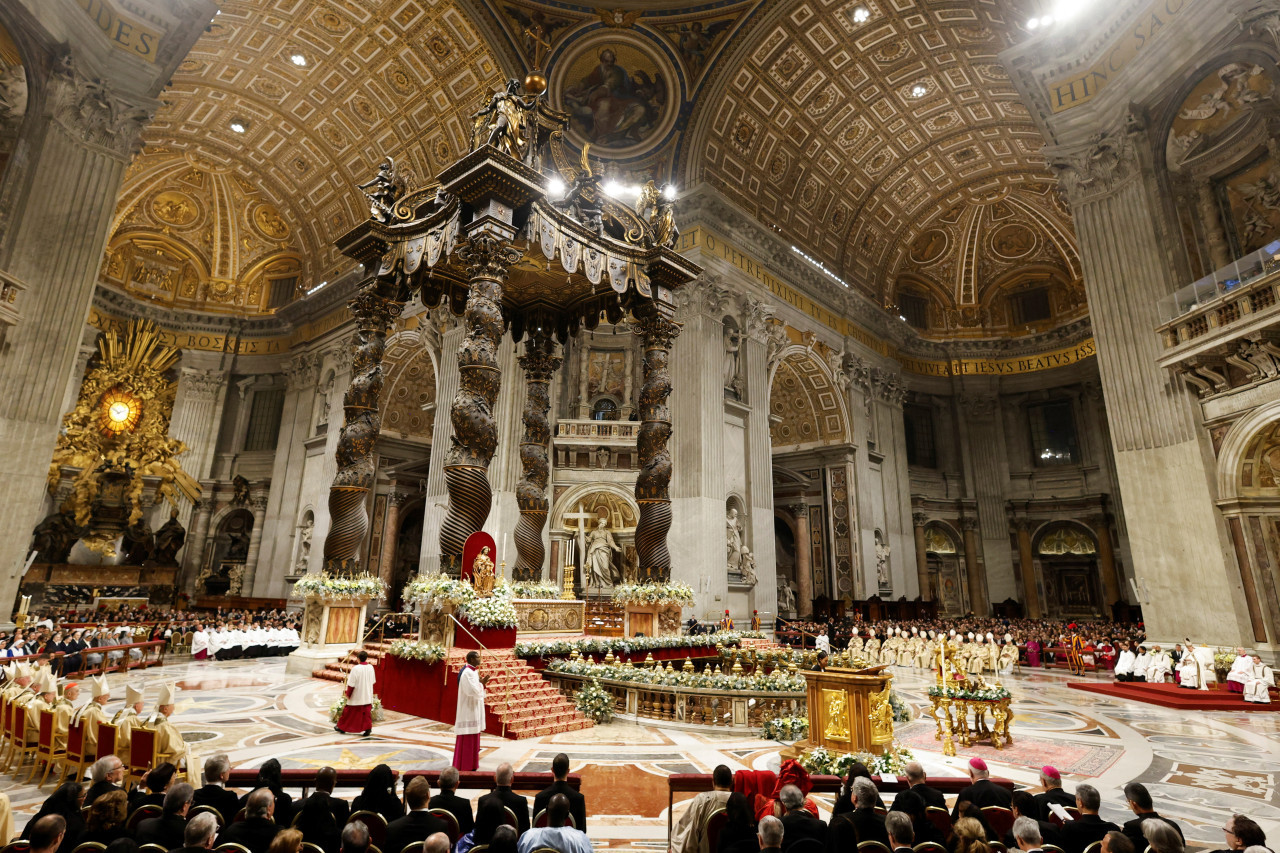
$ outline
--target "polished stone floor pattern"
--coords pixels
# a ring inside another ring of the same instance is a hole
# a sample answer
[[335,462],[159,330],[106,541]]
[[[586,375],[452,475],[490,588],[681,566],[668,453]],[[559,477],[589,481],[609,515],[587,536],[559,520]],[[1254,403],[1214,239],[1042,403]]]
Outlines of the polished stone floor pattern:
[[[979,746],[947,759],[934,739],[934,723],[923,717],[929,680],[923,672],[899,669],[894,687],[912,711],[913,722],[898,724],[898,740],[913,750],[932,775],[961,775],[968,756],[983,755],[995,774],[1034,787],[1040,766],[1051,763],[1063,771],[1066,788],[1087,780],[1102,791],[1104,817],[1121,823],[1128,815],[1120,792],[1126,781],[1139,780],[1152,791],[1158,811],[1181,822],[1191,846],[1214,849],[1225,846],[1221,828],[1229,813],[1244,813],[1259,821],[1270,836],[1280,840],[1280,804],[1275,783],[1280,770],[1280,713],[1210,712],[1190,718],[1178,711],[1068,689],[1065,675],[1043,672],[1013,674],[1003,680],[1015,697],[1014,744],[1000,751]],[[392,712],[369,739],[335,733],[326,714],[340,693],[340,685],[285,674],[283,660],[229,662],[177,662],[130,677],[147,691],[148,709],[161,681],[176,681],[180,689],[174,721],[190,743],[197,765],[208,753],[227,752],[237,767],[253,767],[274,756],[286,767],[368,768],[382,762],[401,769],[440,769],[449,763],[454,739],[449,726]],[[681,772],[708,772],[720,762],[735,768],[766,768],[781,746],[759,738],[616,722],[589,730],[521,741],[483,737],[481,769],[509,760],[517,769],[547,770],[555,753],[567,752],[575,772],[581,773],[590,815],[589,834],[596,848],[664,849],[667,820],[666,775]],[[4,776],[0,786],[10,796],[20,828],[53,786],[41,790]],[[111,676],[113,695],[123,697],[123,678]]]

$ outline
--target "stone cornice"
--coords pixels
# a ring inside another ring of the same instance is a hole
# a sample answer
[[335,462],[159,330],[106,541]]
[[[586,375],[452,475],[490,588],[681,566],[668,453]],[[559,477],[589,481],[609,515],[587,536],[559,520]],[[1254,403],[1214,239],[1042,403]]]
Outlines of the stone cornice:
[[1042,333],[1017,338],[943,341],[931,341],[919,338],[910,341],[900,348],[900,354],[924,359],[988,358],[1028,356],[1050,351],[1086,340],[1092,335],[1091,322],[1087,316],[1066,325]]

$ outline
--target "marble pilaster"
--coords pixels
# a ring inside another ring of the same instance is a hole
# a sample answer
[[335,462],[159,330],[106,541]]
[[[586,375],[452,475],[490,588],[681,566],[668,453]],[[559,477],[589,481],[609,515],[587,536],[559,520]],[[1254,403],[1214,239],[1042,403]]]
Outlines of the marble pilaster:
[[[436,416],[427,479],[423,533],[419,568],[421,573],[440,572],[440,530],[448,500],[448,495],[443,475],[443,469],[453,432],[451,418]],[[436,401],[446,401],[454,399],[459,383],[459,373],[456,359],[450,356],[456,352],[465,332],[464,326],[456,325],[442,335],[442,352],[446,355],[437,362],[436,383]]]

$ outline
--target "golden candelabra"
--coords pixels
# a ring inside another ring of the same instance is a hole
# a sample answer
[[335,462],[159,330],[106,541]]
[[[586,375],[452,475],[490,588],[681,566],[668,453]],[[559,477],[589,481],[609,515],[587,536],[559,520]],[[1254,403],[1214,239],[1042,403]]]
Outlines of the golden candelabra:
[[574,593],[574,584],[575,566],[572,564],[566,564],[563,569],[563,589],[560,598],[563,600],[574,600],[576,597]]

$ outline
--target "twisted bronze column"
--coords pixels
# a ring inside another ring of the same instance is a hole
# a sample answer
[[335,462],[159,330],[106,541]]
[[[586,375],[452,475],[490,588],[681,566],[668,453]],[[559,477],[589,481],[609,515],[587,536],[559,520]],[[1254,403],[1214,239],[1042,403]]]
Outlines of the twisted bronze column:
[[549,335],[537,333],[530,336],[525,345],[525,353],[519,359],[527,385],[527,396],[522,417],[524,430],[520,446],[522,476],[516,488],[516,493],[520,516],[514,531],[517,559],[512,571],[512,579],[522,581],[537,581],[541,579],[545,551],[542,538],[549,507],[547,488],[549,473],[548,446],[551,436],[548,414],[550,406],[549,385],[552,375],[561,363],[561,356],[554,354],[554,344]]
[[504,328],[501,306],[503,286],[510,266],[520,259],[520,252],[503,239],[486,230],[471,234],[457,253],[466,264],[470,280],[467,305],[463,321],[466,333],[458,349],[459,386],[450,408],[453,434],[443,473],[450,501],[440,534],[441,564],[454,574],[460,571],[463,547],[468,536],[481,529],[490,511],[492,494],[486,473],[498,442],[493,410],[502,380],[496,356]]
[[636,327],[642,337],[644,350],[643,365],[644,380],[639,399],[639,410],[642,423],[639,429],[637,443],[640,468],[635,487],[635,495],[640,509],[635,536],[640,575],[647,581],[670,581],[671,561],[666,541],[672,518],[669,488],[672,466],[667,445],[672,429],[667,399],[672,389],[669,367],[670,348],[681,327],[656,308],[637,318]]
[[330,527],[324,543],[323,565],[325,573],[351,575],[357,570],[357,556],[369,526],[366,504],[367,495],[374,482],[373,447],[379,432],[381,417],[379,401],[383,383],[382,364],[387,333],[393,321],[401,312],[402,304],[384,294],[375,282],[363,288],[348,304],[356,322],[351,379],[343,398],[344,420],[335,455],[338,469],[332,484],[329,499]]

